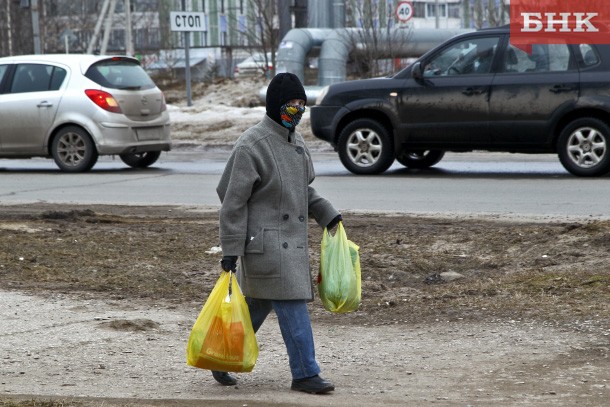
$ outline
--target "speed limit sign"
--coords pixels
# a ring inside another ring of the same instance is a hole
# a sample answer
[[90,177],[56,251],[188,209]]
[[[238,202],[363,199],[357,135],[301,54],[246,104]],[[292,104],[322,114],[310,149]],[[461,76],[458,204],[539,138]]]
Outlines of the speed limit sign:
[[412,3],[408,1],[402,1],[397,4],[396,12],[396,16],[400,22],[404,23],[405,22],[412,18],[414,13],[414,9]]

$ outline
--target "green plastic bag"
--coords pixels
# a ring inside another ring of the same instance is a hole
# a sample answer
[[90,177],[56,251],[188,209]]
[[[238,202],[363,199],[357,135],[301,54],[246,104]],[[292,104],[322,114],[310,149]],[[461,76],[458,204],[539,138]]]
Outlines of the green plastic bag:
[[357,310],[361,301],[361,275],[359,253],[359,247],[347,238],[342,222],[339,222],[337,230],[333,237],[325,227],[323,234],[321,246],[320,271],[318,277],[318,285],[320,297],[326,310],[337,313],[344,313]]

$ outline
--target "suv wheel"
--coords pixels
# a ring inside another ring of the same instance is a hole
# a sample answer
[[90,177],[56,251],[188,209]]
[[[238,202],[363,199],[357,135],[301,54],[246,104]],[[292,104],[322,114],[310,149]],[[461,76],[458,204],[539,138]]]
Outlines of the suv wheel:
[[347,125],[340,134],[338,141],[338,149],[339,157],[343,165],[351,172],[357,174],[376,174],[381,173],[388,169],[392,164],[394,160],[394,151],[393,140],[386,128],[377,121],[370,119],[359,119]]
[[157,161],[160,156],[161,152],[159,151],[152,151],[148,152],[123,154],[119,156],[122,161],[126,164],[134,168],[144,168],[148,167]]
[[583,118],[573,121],[564,128],[559,137],[557,146],[559,159],[566,170],[575,175],[580,176],[598,176],[606,174],[610,171],[610,153],[609,149],[610,137],[610,127],[601,120],[593,118]]
[[403,150],[396,156],[396,160],[401,164],[409,168],[421,169],[428,168],[438,163],[444,156],[445,152],[441,150]]
[[57,166],[64,172],[84,172],[90,170],[95,164],[98,158],[98,154],[95,145],[90,136],[86,131],[79,127],[73,126],[69,126],[61,129],[53,140],[51,147],[51,153]]

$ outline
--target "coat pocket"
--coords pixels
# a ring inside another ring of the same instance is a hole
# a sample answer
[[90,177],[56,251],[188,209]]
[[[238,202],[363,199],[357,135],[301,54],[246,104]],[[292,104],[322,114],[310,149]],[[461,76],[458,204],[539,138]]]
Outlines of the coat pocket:
[[250,237],[245,249],[245,256],[243,257],[244,273],[245,277],[253,278],[276,277],[280,275],[279,229],[262,228],[258,234]]
[[246,241],[245,253],[255,253],[260,254],[264,253],[264,239],[266,228],[262,228],[256,235],[249,236],[247,243]]

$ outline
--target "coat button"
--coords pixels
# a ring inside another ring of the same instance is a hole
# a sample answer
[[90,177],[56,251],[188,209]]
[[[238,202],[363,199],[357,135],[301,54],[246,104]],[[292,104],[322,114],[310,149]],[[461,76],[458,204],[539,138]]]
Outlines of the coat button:
[[296,146],[296,152],[299,154],[303,154],[304,149],[302,147],[298,146],[297,148]]
[[284,214],[283,216],[283,220],[288,220],[289,219],[289,215],[288,214]]
[[282,244],[283,248],[288,248],[288,244],[289,243],[285,242]]
[[304,216],[299,216],[299,218],[298,218],[300,222],[302,222],[306,219],[305,218]]

